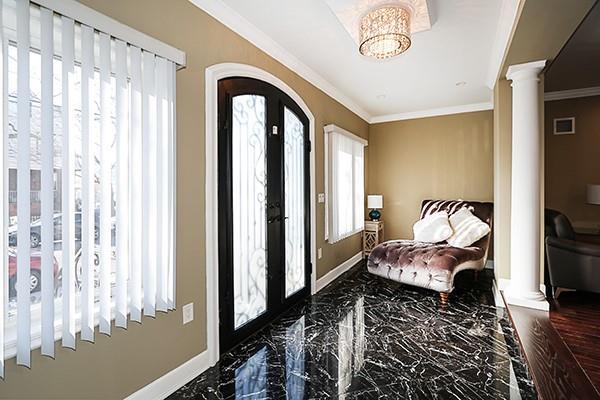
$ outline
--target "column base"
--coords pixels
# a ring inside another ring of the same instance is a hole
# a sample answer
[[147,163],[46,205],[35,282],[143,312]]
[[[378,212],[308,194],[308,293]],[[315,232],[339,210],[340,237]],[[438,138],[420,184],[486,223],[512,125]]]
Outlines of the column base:
[[549,311],[549,304],[544,294],[540,291],[527,292],[519,291],[514,290],[509,287],[503,292],[504,296],[506,302],[510,304],[544,311]]

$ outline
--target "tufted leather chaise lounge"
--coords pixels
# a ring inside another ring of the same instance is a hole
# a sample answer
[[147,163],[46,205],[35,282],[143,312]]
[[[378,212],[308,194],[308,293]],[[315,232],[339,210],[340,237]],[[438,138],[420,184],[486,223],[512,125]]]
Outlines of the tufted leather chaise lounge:
[[[454,277],[458,272],[468,269],[479,271],[485,267],[491,237],[491,233],[469,247],[463,248],[453,247],[444,242],[434,244],[407,240],[393,240],[382,243],[373,249],[369,256],[367,266],[369,272],[382,277],[402,283],[434,290],[440,292],[441,303],[446,303],[449,295],[454,290]],[[450,215],[464,207],[468,207],[474,214],[492,228],[493,204],[481,202],[449,200],[425,200],[422,204],[420,219],[434,212],[446,210]]]

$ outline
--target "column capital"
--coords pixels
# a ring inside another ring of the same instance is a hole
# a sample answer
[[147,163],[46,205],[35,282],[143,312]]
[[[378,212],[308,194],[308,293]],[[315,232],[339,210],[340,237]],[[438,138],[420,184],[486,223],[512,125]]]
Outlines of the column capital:
[[506,77],[509,80],[516,81],[532,79],[537,79],[540,73],[546,65],[546,60],[540,60],[538,61],[529,62],[527,63],[517,64],[509,66]]

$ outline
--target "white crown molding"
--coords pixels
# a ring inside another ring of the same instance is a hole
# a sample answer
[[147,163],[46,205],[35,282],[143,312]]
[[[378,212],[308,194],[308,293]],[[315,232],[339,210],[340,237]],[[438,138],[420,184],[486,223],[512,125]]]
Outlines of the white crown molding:
[[544,93],[544,101],[553,101],[558,100],[580,98],[585,97],[596,96],[600,95],[600,85],[595,87],[591,87],[578,89],[560,91],[548,92]]
[[503,0],[501,6],[500,15],[491,53],[489,66],[486,78],[486,85],[492,90],[500,74],[507,49],[510,43],[519,14],[519,0]]
[[373,117],[369,121],[370,124],[389,122],[422,118],[455,114],[480,111],[489,110],[493,109],[493,102],[484,102],[482,103],[477,103],[455,106],[423,110],[396,114],[392,114]]
[[368,122],[371,117],[371,115],[349,97],[344,94],[333,85],[320,75],[286,50],[266,34],[251,23],[232,8],[222,1],[218,0],[188,0],[195,5],[269,55],[322,91]]

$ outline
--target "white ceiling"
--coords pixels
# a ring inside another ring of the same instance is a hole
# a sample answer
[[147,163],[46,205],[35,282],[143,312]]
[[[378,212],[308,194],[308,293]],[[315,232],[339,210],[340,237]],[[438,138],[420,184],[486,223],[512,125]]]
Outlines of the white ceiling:
[[[367,120],[373,122],[456,112],[491,108],[492,91],[485,83],[495,80],[516,13],[506,9],[514,6],[515,0],[427,0],[432,29],[412,35],[412,47],[400,56],[384,61],[367,58],[359,54],[355,43],[325,0],[283,1],[279,0],[190,0],[288,66]],[[457,86],[458,81],[467,83]]]

